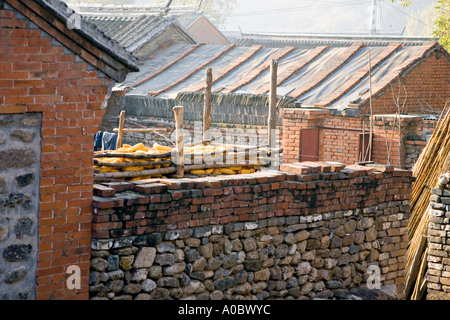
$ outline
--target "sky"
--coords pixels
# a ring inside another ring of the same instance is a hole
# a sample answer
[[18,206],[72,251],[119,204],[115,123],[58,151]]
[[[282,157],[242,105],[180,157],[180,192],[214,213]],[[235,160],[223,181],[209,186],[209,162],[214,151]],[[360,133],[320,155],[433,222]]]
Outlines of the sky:
[[[221,30],[239,32],[294,33],[306,33],[369,34],[372,8],[372,0],[237,0],[236,6],[227,19],[224,25],[219,26]],[[380,3],[378,30],[380,34],[409,36],[414,35],[431,35],[433,23],[421,17],[414,16],[409,20],[415,24],[415,29],[411,32],[411,26],[407,26],[408,17],[437,2],[437,0],[411,0],[412,4],[408,7],[402,7],[398,4],[394,4],[389,0],[375,0]],[[135,0],[135,4],[154,4],[154,0]],[[415,34],[414,32],[422,32],[425,34]],[[172,4],[176,4],[178,0],[174,0]]]
[[[224,30],[248,32],[272,32],[305,33],[368,33],[369,29],[372,0],[253,0],[238,0],[235,8],[228,19]],[[387,34],[405,35],[406,20],[411,13],[422,9],[436,1],[432,0],[413,0],[411,6],[407,8],[392,3],[388,0],[380,1],[381,5],[380,24],[380,31]],[[416,18],[416,23],[425,26],[426,22]]]

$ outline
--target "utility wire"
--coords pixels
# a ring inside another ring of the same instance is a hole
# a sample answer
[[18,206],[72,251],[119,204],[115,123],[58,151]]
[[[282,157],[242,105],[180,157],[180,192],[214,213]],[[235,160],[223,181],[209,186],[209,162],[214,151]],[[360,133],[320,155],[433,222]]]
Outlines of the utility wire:
[[391,6],[399,12],[405,15],[409,18],[413,18],[412,19],[417,21],[428,27],[430,27],[430,25],[415,17],[411,14],[409,14],[405,12],[398,7],[389,2],[388,2]]
[[[271,14],[285,12],[302,9],[314,9],[322,7],[341,6],[360,4],[368,4],[372,1],[368,0],[353,0],[355,1],[339,2],[340,3],[324,1],[320,3],[322,3],[323,4],[314,5],[310,5],[298,7],[294,7],[279,9],[264,10],[258,11],[248,12],[236,13],[229,15],[234,17],[237,16],[247,16],[256,15]],[[318,2],[320,1],[316,1],[314,2]]]

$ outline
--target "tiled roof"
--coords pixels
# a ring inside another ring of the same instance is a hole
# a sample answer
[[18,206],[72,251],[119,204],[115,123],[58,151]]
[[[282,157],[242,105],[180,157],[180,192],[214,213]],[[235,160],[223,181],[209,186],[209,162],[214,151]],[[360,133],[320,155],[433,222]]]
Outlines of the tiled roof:
[[170,27],[175,27],[183,36],[187,43],[193,44],[197,42],[186,32],[184,23],[189,23],[198,13],[193,7],[176,7],[168,9],[161,6],[113,5],[78,4],[71,7],[88,21],[94,24],[107,36],[116,40],[130,51],[134,51],[145,43],[153,39]]
[[[125,15],[84,15],[85,19],[94,24],[109,37],[115,39],[123,46],[132,51],[141,44],[146,41],[155,37],[171,25],[179,26],[179,24],[175,18],[168,16],[143,14],[141,15],[133,15],[129,16]],[[193,39],[192,43],[196,42]]]
[[420,45],[389,44],[385,46],[367,46],[361,42],[356,42],[347,47],[331,47],[323,46],[308,50],[294,47],[270,48],[259,46],[245,47],[241,46],[185,45],[173,46],[159,53],[152,59],[147,60],[141,68],[142,72],[129,75],[125,82],[117,86],[115,90],[126,90],[126,95],[155,96],[165,99],[173,99],[202,102],[206,68],[211,67],[213,71],[213,97],[215,103],[234,101],[242,105],[255,104],[266,104],[268,97],[270,74],[269,62],[272,58],[278,61],[278,96],[285,105],[295,106],[329,108],[339,112],[348,108],[357,108],[366,104],[369,84],[368,68],[370,55],[372,91],[374,95],[378,94],[401,74],[432,51],[440,50],[450,57],[437,42],[427,42]]
[[347,47],[356,42],[363,42],[369,46],[386,46],[392,43],[401,43],[406,46],[417,46],[429,41],[433,41],[433,37],[411,37],[403,36],[381,35],[342,34],[303,34],[281,33],[242,33],[238,32],[222,31],[223,34],[233,43],[243,46],[262,45],[268,47],[275,47],[294,46],[300,49],[312,49],[318,46],[339,47]]

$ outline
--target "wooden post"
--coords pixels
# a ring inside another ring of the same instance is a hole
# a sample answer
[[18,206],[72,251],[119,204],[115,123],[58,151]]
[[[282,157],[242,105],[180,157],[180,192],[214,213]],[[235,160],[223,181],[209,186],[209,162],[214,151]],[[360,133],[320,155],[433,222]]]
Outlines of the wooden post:
[[211,117],[212,97],[211,99],[212,83],[212,68],[208,68],[207,70],[206,83],[204,95],[203,119],[203,141],[206,145],[210,143],[211,139],[210,131]]
[[184,110],[183,106],[177,106],[173,108],[175,117],[176,127],[175,125],[176,143],[176,157],[175,161],[176,167],[176,177],[181,179],[184,175],[184,148],[183,125],[183,114]]
[[277,70],[278,62],[272,59],[271,61],[270,70],[271,79],[270,82],[269,108],[268,117],[268,144],[269,152],[275,148],[275,132],[277,121]]
[[123,109],[120,113],[119,120],[118,137],[117,139],[116,150],[122,146],[123,131],[125,118],[125,112]]

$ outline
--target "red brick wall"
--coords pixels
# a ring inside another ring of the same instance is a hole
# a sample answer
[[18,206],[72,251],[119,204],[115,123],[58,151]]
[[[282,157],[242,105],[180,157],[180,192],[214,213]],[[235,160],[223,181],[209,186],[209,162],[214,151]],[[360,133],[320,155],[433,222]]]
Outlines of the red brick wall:
[[[363,132],[361,118],[335,116],[333,117],[329,117],[325,123],[326,129],[321,130],[321,139],[323,147],[323,152],[322,159],[329,161],[336,161],[337,158],[341,162],[348,164],[359,162],[359,156],[358,152],[359,144],[359,137]],[[366,118],[365,128],[367,134],[368,132],[368,120]]]
[[[18,113],[39,112],[43,113],[42,128],[42,144],[40,188],[39,245],[37,281],[37,299],[87,299],[90,258],[90,254],[93,182],[93,138],[101,121],[103,113],[101,106],[105,99],[110,80],[50,37],[12,9],[5,9],[0,7],[0,113]],[[81,290],[69,290],[66,286],[66,267],[75,264],[81,268]]]
[[[283,162],[293,162],[298,161],[301,148],[300,144],[301,128],[320,128],[320,146],[319,159],[326,161],[338,161],[349,164],[359,161],[358,154],[359,136],[364,130],[368,134],[369,126],[369,118],[363,116],[370,114],[368,105],[361,109],[360,117],[342,116],[334,116],[322,109],[282,109],[280,115],[283,119],[283,134],[282,138],[283,152]],[[429,54],[401,77],[401,86],[397,80],[379,95],[375,96],[373,100],[373,111],[374,115],[387,114],[395,114],[399,110],[392,97],[398,98],[401,113],[416,114],[435,114],[439,115],[444,107],[446,101],[450,96],[450,61],[442,52],[436,51]],[[403,147],[398,145],[398,133],[380,125],[374,128],[374,135],[373,160],[382,163],[388,163],[388,148],[391,149],[390,163],[399,166],[399,157],[405,159],[405,151]],[[422,122],[421,126],[414,125],[408,129],[409,133],[422,134],[422,130],[432,130],[435,122]],[[392,147],[386,147],[386,140],[391,140],[392,133],[394,133],[394,141]],[[402,132],[403,138],[408,132]]]
[[[289,163],[298,161],[301,148],[301,133],[303,128],[319,128],[319,160],[341,162],[345,164],[353,164],[362,160],[359,154],[359,143],[360,135],[369,133],[370,124],[368,118],[330,115],[328,111],[318,110],[290,109],[284,109],[280,112],[283,119],[283,133],[282,137],[283,155],[283,162]],[[419,116],[401,116],[401,130],[397,129],[399,121],[394,115],[374,115],[374,124],[372,154],[372,161],[377,163],[390,164],[400,168],[405,168],[407,155],[413,148],[415,154],[419,154],[426,144],[424,130],[432,131],[437,121],[425,121]],[[406,168],[411,168],[413,164],[409,163]],[[402,141],[400,146],[398,141]]]
[[[374,114],[388,114],[395,113],[397,109],[393,99],[393,95],[399,99],[401,105],[406,101],[405,107],[400,110],[404,113],[417,114],[427,114],[436,113],[439,115],[445,104],[445,102],[450,96],[450,59],[439,52],[431,52],[429,56],[416,65],[408,72],[402,76],[402,85],[399,85],[398,81],[393,82],[392,87],[388,87],[384,92],[373,100],[373,106]],[[363,113],[368,113],[368,106],[366,106]]]
[[[320,110],[288,109],[282,109],[280,115],[283,119],[283,125],[282,132],[283,162],[298,162],[301,148],[300,142],[301,130],[307,128],[319,128],[319,160],[326,161],[338,161],[347,164],[352,164],[358,161],[358,150],[359,136],[363,131],[361,118],[337,116],[331,116],[328,111]],[[366,123],[366,133],[368,128],[368,123]]]

